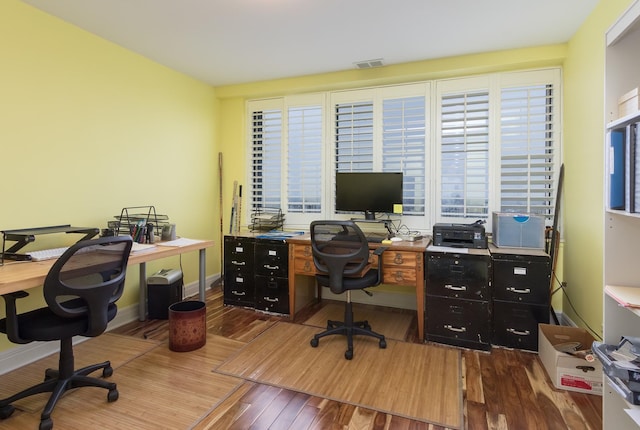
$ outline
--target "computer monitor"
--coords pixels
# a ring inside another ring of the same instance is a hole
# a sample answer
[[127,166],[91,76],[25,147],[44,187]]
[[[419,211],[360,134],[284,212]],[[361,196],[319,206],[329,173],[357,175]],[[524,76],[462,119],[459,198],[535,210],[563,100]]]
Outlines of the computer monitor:
[[399,172],[337,172],[336,177],[336,211],[364,212],[366,220],[374,220],[376,212],[385,213],[393,213],[395,204],[402,204],[403,198],[403,174]]

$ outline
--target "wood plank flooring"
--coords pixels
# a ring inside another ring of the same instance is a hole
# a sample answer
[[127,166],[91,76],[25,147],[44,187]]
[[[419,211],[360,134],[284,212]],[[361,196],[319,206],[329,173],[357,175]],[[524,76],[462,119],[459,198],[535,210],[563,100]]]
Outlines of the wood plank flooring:
[[[462,363],[464,410],[464,429],[472,430],[479,429],[514,430],[527,429],[602,429],[602,397],[559,390],[553,388],[536,354],[499,348],[495,348],[489,353],[462,349]],[[200,430],[207,429],[402,429],[447,430],[441,427],[294,391],[243,380],[230,394],[217,403],[211,405],[208,411],[190,424],[180,428]],[[209,334],[226,338],[231,345],[241,342],[248,342],[278,321],[290,321],[285,317],[268,315],[250,310],[224,306],[220,286],[207,291],[207,327]],[[168,320],[151,320],[143,322],[134,322],[110,332],[122,336],[164,342],[168,340]],[[189,404],[191,398],[201,401],[202,394],[195,388],[192,393],[180,392],[180,399],[157,406],[170,415],[171,408],[180,408]],[[120,389],[143,386],[151,371],[138,370],[127,373],[127,382]],[[412,316],[413,320],[404,340],[408,342],[421,343],[417,337],[417,325],[413,312],[395,309],[375,308],[376,312],[401,312]],[[331,302],[324,302],[307,307],[297,314],[294,323],[303,323]],[[94,428],[97,423],[93,415],[79,413],[74,418],[73,428]],[[0,429],[23,428],[24,424],[34,422],[22,419],[27,415],[23,414],[0,422]],[[141,413],[153,413],[125,407],[124,401],[118,410],[119,414],[129,414],[131,422],[135,423]],[[154,366],[153,360],[148,360],[147,366]],[[424,398],[425,405],[430,398]]]

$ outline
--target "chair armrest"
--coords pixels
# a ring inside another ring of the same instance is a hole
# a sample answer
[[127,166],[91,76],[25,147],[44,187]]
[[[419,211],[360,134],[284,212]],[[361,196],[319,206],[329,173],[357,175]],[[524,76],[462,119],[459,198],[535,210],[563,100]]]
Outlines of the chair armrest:
[[377,270],[378,272],[378,283],[375,285],[379,285],[382,282],[383,278],[383,273],[382,254],[389,248],[385,246],[379,246],[381,247],[377,247],[373,252],[373,255],[376,255],[378,258]]
[[29,294],[25,291],[15,291],[17,292],[8,293],[1,296],[5,299],[6,317],[6,333],[9,340],[14,343],[23,344],[31,342],[20,338],[18,328],[18,318],[17,313],[16,300],[27,297]]

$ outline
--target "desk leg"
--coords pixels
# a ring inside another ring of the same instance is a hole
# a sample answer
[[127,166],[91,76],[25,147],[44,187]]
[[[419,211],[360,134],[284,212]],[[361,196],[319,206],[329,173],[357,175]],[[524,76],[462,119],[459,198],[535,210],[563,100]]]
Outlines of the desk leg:
[[205,302],[205,294],[206,272],[206,252],[204,248],[199,250],[199,300]]
[[146,303],[147,290],[146,277],[146,262],[139,263],[139,321],[145,321],[147,312]]

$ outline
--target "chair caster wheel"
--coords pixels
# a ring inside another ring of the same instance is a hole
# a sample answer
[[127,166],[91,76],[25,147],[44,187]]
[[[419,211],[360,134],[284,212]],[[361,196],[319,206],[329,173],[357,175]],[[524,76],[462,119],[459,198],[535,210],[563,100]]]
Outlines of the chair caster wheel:
[[53,422],[51,418],[49,418],[41,420],[39,427],[39,430],[51,430],[53,427]]
[[310,345],[315,348],[316,347],[319,345],[319,340],[316,338],[312,338],[310,342]]
[[108,402],[113,402],[119,399],[119,393],[117,389],[111,389],[113,390],[109,390],[107,397]]
[[345,357],[345,359],[350,360],[353,358],[353,350],[350,349],[346,351],[344,355]]
[[0,419],[6,419],[10,417],[15,410],[15,408],[10,404],[7,405],[0,408]]
[[379,341],[379,348],[384,349],[386,348],[387,344],[386,345],[386,341],[387,340],[383,339]]
[[103,368],[102,376],[105,378],[109,378],[108,377],[112,376],[113,372],[113,368],[110,366]]

